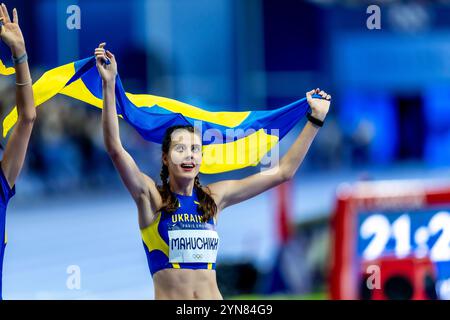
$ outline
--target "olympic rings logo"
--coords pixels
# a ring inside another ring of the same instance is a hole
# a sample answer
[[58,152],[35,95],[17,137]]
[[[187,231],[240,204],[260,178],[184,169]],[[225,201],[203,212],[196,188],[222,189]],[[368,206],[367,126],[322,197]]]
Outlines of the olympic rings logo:
[[197,260],[201,259],[203,255],[201,254],[193,254],[192,257]]

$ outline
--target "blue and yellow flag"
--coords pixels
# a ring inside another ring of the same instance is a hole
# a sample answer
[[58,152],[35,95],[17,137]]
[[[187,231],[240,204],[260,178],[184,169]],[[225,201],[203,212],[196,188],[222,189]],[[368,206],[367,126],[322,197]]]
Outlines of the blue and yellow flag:
[[[212,112],[173,99],[147,94],[133,94],[125,92],[119,76],[117,76],[115,92],[117,113],[121,117],[138,131],[144,139],[161,144],[164,133],[167,128],[174,125],[192,125],[201,130],[203,143],[203,162],[200,168],[201,173],[219,173],[257,165],[266,154],[285,136],[306,113],[309,107],[305,98],[301,99],[283,107],[274,110],[231,112],[224,111]],[[97,69],[94,56],[55,68],[46,72],[34,83],[33,88],[35,103],[37,107],[57,94],[62,94],[85,102],[98,108],[102,108],[102,81]],[[3,121],[3,136],[5,137],[17,121],[17,111],[15,107]],[[5,74],[12,72],[0,62],[0,73]]]

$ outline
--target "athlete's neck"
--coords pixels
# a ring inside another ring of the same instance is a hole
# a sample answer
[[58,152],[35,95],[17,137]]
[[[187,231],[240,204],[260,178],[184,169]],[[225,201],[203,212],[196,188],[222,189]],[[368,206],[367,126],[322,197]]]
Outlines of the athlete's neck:
[[182,181],[175,179],[169,179],[169,184],[171,191],[178,194],[187,196],[191,196],[194,186],[194,180],[190,180]]

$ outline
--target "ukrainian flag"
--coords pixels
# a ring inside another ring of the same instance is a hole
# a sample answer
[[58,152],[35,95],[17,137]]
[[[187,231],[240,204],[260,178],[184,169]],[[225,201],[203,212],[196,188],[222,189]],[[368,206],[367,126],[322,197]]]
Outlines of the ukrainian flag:
[[[119,76],[116,81],[116,106],[118,115],[131,125],[141,134],[144,139],[157,143],[162,143],[164,133],[167,128],[174,125],[192,125],[202,132],[203,140],[203,162],[200,168],[201,173],[219,173],[257,165],[261,160],[295,125],[306,113],[310,109],[305,98],[301,99],[283,107],[271,111],[212,112],[178,101],[163,97],[146,94],[133,94],[125,92]],[[97,69],[95,57],[90,57],[49,70],[33,84],[34,97],[36,106],[40,105],[57,94],[62,94],[85,102],[98,108],[102,108],[102,81]],[[17,121],[17,111],[15,107],[3,121],[3,136],[5,137]],[[0,74],[11,74],[11,68],[6,68],[0,60]]]

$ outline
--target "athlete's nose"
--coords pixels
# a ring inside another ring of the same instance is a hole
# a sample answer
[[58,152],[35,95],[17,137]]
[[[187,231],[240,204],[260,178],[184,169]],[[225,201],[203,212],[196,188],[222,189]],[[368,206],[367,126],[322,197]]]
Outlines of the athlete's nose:
[[195,158],[194,157],[192,152],[188,152],[187,156],[185,157],[185,161],[191,161]]
[[188,148],[187,153],[187,159],[192,160],[194,158],[194,154],[193,154],[192,150],[189,150]]

